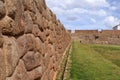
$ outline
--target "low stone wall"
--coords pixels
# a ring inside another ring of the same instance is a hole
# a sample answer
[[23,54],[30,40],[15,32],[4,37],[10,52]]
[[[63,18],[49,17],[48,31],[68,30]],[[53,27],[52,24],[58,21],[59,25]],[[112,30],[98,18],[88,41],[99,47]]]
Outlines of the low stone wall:
[[99,32],[100,31],[94,30],[76,30],[72,37],[73,37],[74,40],[78,40],[82,43],[89,43],[104,44],[120,44],[120,30],[103,30]]
[[59,67],[63,54],[71,40],[70,34],[66,31],[64,27],[61,23],[56,17],[56,16],[46,5],[45,1],[43,0],[0,0],[0,80],[53,80],[53,78]]

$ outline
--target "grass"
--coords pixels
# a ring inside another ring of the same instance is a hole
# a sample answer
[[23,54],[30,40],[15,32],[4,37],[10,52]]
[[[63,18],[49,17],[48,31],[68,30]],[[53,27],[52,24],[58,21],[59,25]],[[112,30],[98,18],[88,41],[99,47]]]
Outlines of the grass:
[[[78,42],[73,42],[72,58],[70,59],[72,59],[71,76],[71,80],[120,80],[120,67],[117,65],[120,65],[119,63],[119,59],[118,55],[120,54],[120,49],[119,51],[120,46],[116,46],[100,45],[89,45],[81,44]],[[109,56],[105,56],[107,55],[108,55],[108,54],[113,56],[110,59]],[[114,57],[116,54],[117,59],[114,58]],[[118,60],[118,63],[117,61],[113,62],[115,61],[113,60]],[[112,51],[114,52],[111,52]],[[114,54],[115,52],[115,55]]]
[[120,67],[120,46],[114,45],[91,45],[92,48],[99,53],[104,57],[109,60],[115,64]]

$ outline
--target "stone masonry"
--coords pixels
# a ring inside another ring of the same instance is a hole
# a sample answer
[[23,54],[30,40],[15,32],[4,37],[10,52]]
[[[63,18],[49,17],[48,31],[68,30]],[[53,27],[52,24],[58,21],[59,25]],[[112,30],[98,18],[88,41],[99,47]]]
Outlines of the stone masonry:
[[60,62],[64,52],[69,44],[71,39],[70,34],[68,34],[64,27],[61,23],[56,17],[56,16],[46,5],[45,0],[0,0],[0,80],[53,80],[54,75],[58,69],[59,65]]
[[100,31],[96,30],[76,30],[75,33],[72,34],[72,37],[76,40],[78,40],[82,43],[88,43],[103,44],[115,44],[120,45],[120,30],[104,30]]

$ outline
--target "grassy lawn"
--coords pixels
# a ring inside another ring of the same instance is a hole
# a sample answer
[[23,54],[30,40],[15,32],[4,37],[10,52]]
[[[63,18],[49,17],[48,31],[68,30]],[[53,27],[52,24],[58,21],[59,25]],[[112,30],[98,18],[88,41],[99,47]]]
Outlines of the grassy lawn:
[[114,46],[110,45],[112,46],[106,45],[91,45],[81,44],[77,42],[73,42],[72,58],[70,59],[72,59],[71,76],[71,80],[120,80],[120,69],[119,65],[120,61],[119,62],[120,54],[120,46]]
[[91,45],[91,49],[92,48],[103,56],[107,59],[111,61],[113,63],[120,67],[120,46],[114,45]]

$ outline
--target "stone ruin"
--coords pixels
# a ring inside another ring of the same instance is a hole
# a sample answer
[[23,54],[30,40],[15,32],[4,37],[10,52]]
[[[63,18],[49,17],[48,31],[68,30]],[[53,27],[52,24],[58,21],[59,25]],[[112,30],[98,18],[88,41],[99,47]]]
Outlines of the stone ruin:
[[0,0],[0,80],[54,80],[54,77],[58,69],[64,52],[68,46],[71,40],[70,34],[66,31],[64,27],[61,23],[56,17],[56,16],[46,5],[45,0]]
[[80,43],[85,43],[100,44],[118,44],[119,46],[120,42],[120,30],[104,30],[100,31],[96,30],[75,30],[75,33],[72,34],[73,39],[82,42]]

